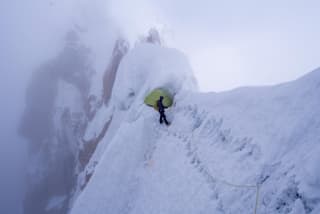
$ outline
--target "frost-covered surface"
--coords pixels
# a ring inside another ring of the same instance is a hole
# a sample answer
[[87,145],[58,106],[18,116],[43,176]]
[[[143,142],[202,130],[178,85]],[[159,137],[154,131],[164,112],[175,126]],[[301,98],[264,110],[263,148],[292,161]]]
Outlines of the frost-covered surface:
[[185,89],[194,90],[197,88],[195,79],[194,79],[192,71],[186,57],[178,51],[174,49],[164,48],[154,44],[142,43],[144,44],[139,44],[132,50],[131,50],[123,60],[120,65],[113,90],[111,101],[115,105],[122,110],[129,109],[132,103],[136,100],[141,102],[150,90],[159,87],[163,87],[173,94]]
[[[320,69],[296,81],[271,87],[242,88],[222,93],[200,93],[195,91],[196,85],[186,58],[176,50],[148,44],[139,44],[127,54],[120,65],[112,93],[111,102],[100,110],[87,129],[86,136],[93,136],[96,129],[101,129],[104,122],[110,120],[109,129],[97,148],[87,167],[91,168],[92,177],[75,202],[71,214],[129,214],[218,213],[254,213],[257,185],[259,186],[258,213],[281,213],[300,214],[307,213],[318,214],[320,209],[320,170],[319,166],[320,156],[320,114],[319,109]],[[168,127],[158,124],[158,113],[143,104],[143,99],[150,90],[157,87],[165,87],[175,95],[175,105],[166,112],[172,124]]]

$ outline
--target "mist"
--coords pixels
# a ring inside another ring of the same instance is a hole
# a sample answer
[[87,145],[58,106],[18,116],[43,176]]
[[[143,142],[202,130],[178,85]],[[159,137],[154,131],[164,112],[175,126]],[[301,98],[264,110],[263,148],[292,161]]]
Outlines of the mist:
[[45,1],[37,0],[23,1],[3,1],[0,10],[0,50],[0,87],[1,107],[0,116],[1,120],[0,143],[0,209],[12,214],[21,213],[25,189],[24,177],[28,163],[28,142],[17,133],[26,104],[26,91],[34,73],[42,64],[55,58],[62,52],[66,44],[66,34],[71,31],[80,32],[80,43],[90,49],[90,59],[95,72],[102,73],[105,69],[114,44],[117,38],[124,37],[132,46],[139,36],[146,33],[150,28],[155,27],[159,30],[165,45],[182,50],[188,56],[202,91],[221,91],[249,85],[267,85],[292,80],[319,66],[320,46],[318,39],[320,34],[318,9],[320,5],[317,1],[300,2],[290,1],[281,2],[275,1],[267,1],[263,3],[256,3],[255,1],[235,2],[199,1],[195,3],[182,1],[158,1],[148,0],[131,1],[123,0],[119,1],[51,0]]
[[[84,35],[82,39],[84,45],[90,47],[95,69],[100,70],[101,62],[108,57],[109,52],[117,34],[117,31],[105,12],[106,2],[102,1],[89,2],[83,1],[45,1],[35,0],[24,2],[15,0],[2,2],[0,17],[1,34],[0,41],[1,56],[0,67],[1,71],[0,76],[1,82],[0,87],[1,107],[0,116],[1,120],[0,143],[0,210],[5,213],[17,214],[23,212],[22,204],[23,204],[26,186],[25,177],[30,163],[28,163],[30,154],[28,152],[29,142],[19,134],[19,129],[26,104],[26,94],[33,74],[43,63],[56,57],[63,49],[65,45],[65,39],[68,32],[74,30],[83,32]],[[41,103],[38,105],[46,105],[46,103]]]

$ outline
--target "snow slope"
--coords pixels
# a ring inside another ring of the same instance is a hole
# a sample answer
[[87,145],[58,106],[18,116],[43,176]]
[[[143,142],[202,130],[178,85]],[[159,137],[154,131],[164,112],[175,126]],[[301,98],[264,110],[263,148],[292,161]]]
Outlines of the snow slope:
[[[94,135],[93,129],[112,117],[107,133],[97,148],[89,164],[93,175],[75,202],[70,214],[129,214],[218,213],[253,213],[256,208],[258,213],[279,213],[302,214],[307,213],[318,214],[320,210],[320,155],[320,113],[318,109],[320,89],[320,70],[316,70],[298,80],[271,87],[240,88],[235,90],[221,93],[199,93],[187,59],[178,51],[150,44],[139,44],[125,56],[119,67],[110,103],[102,107],[88,126],[87,136]],[[172,125],[168,127],[158,124],[158,113],[143,104],[143,99],[150,90],[157,87],[165,87],[175,95],[175,105],[166,112]]]

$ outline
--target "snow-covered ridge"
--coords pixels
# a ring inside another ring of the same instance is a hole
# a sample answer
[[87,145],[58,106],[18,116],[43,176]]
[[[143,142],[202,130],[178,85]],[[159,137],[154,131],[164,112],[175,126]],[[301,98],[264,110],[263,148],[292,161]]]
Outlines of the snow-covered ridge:
[[102,154],[118,130],[124,120],[135,120],[136,115],[142,110],[142,105],[144,98],[150,90],[159,87],[164,87],[174,95],[187,89],[193,90],[197,90],[197,85],[186,57],[177,50],[168,48],[161,47],[159,42],[151,43],[142,41],[142,43],[137,43],[134,48],[125,54],[119,65],[117,70],[110,97],[106,105],[102,105],[96,113],[96,116],[89,123],[86,131],[84,135],[84,141],[89,142],[96,138],[102,134],[103,138],[99,139],[98,145],[89,163],[84,171],[79,175],[78,188],[86,185],[92,174],[96,165],[99,161]]
[[[88,127],[87,138],[94,132],[91,127],[100,124],[112,117],[106,134],[99,144],[86,169],[91,174],[87,184],[75,202],[71,213],[77,214],[122,213],[140,214],[181,213],[251,213],[255,210],[256,188],[238,188],[237,185],[259,185],[258,213],[319,213],[320,193],[320,170],[318,166],[320,146],[320,111],[319,113],[320,70],[316,70],[298,80],[271,87],[242,88],[222,93],[196,93],[196,85],[186,58],[176,50],[166,48],[153,44],[139,44],[127,53],[119,65],[110,103],[106,106],[102,106]],[[150,90],[157,87],[165,87],[175,95],[175,105],[167,113],[172,125],[168,128],[158,124],[158,113],[143,104],[143,99]]]

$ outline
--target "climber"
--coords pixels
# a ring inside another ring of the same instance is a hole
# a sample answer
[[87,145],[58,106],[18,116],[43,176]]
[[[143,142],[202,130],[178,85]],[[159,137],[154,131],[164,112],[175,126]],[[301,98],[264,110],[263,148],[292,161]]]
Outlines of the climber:
[[169,92],[164,88],[157,88],[148,93],[144,100],[144,103],[148,106],[152,107],[152,108],[160,113],[160,118],[159,122],[161,123],[164,121],[166,125],[170,125],[170,124],[167,120],[165,114],[165,109],[171,107],[173,103],[173,98],[174,98],[173,94]]
[[169,123],[166,118],[165,113],[165,108],[163,104],[163,102],[162,102],[164,97],[162,96],[161,95],[159,100],[157,100],[157,104],[158,110],[160,114],[160,119],[159,121],[161,125],[164,119],[165,124],[168,125],[169,125]]

